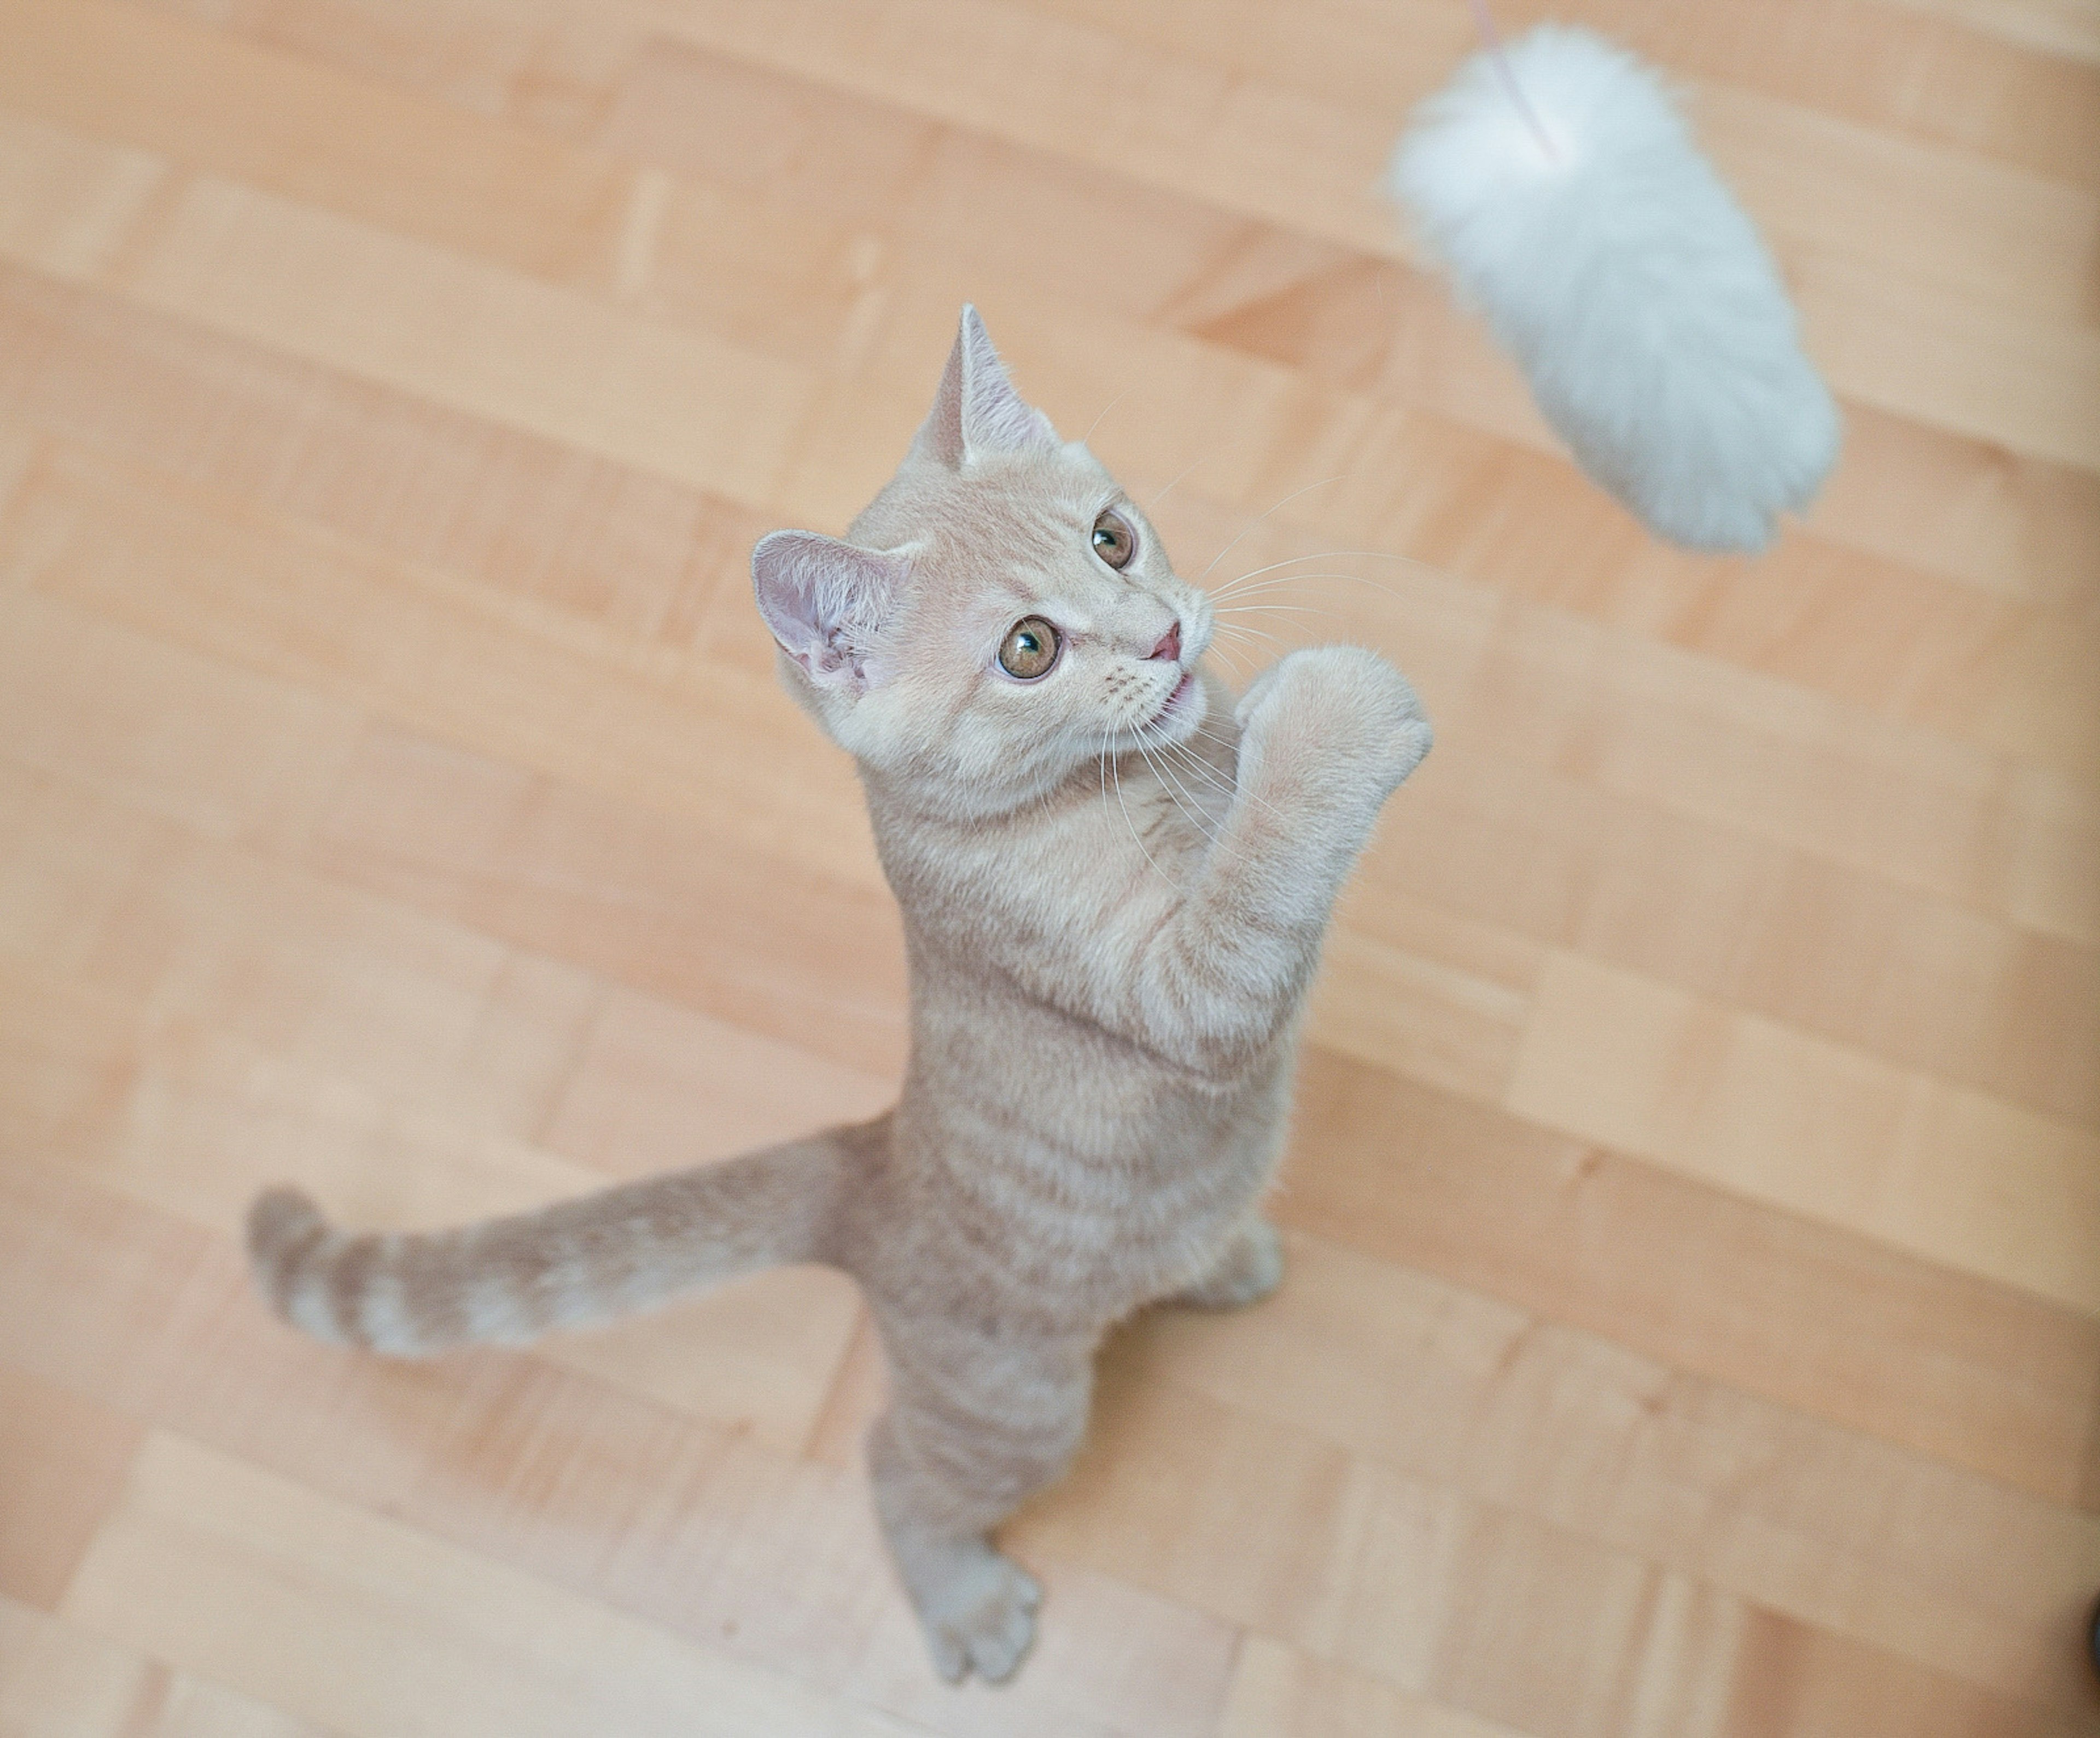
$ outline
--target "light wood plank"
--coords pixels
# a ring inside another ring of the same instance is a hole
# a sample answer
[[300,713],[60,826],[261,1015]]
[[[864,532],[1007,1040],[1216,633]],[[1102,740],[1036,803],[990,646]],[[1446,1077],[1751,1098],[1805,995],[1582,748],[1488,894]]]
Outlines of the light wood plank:
[[2009,5],[1999,0],[1900,0],[1906,6],[1959,20],[1978,29],[1996,33],[2005,38],[2058,55],[2088,62],[2100,62],[2100,13],[2089,0],[2017,0]]
[[134,230],[166,173],[166,165],[150,153],[110,145],[0,109],[0,258],[32,267],[64,280],[91,281],[108,267]]
[[1529,1121],[1646,1157],[1762,1200],[1864,1231],[1910,1251],[2100,1314],[2100,1135],[1921,1075],[1901,1071],[1771,1021],[1736,1013],[1568,953],[1552,954],[1542,970],[1507,1102]]
[[[1669,649],[1635,644],[1613,656],[1601,630],[1544,611],[1514,619],[1480,668],[1472,687],[1446,715],[1466,742],[1573,771],[1609,792],[1635,796],[1675,812],[1757,834],[1913,886],[2000,907],[2039,925],[2048,920],[2036,908],[2045,898],[2068,910],[2078,895],[2028,886],[2035,871],[2006,854],[2032,848],[2045,876],[2100,834],[2100,811],[2082,781],[2051,776],[1803,695],[1791,686],[1721,669]],[[1612,666],[1609,682],[1582,680],[1603,659]],[[1996,820],[2010,809],[2027,823],[2007,831]]]
[[[387,1520],[367,1515],[179,1437],[157,1432],[148,1439],[117,1510],[76,1574],[63,1608],[69,1620],[350,1734],[558,1734],[601,1718],[631,1733],[827,1733],[894,1738],[912,1728],[878,1714],[849,1714],[792,1681],[716,1654]],[[190,1592],[179,1601],[155,1598],[151,1590],[181,1584]]]
[[[752,845],[871,886],[880,880],[864,820],[840,799],[857,787],[843,757],[809,733],[778,728],[796,713],[770,676],[749,678],[673,649],[646,646],[531,599],[504,597],[382,557],[289,518],[77,453],[58,453],[29,498],[0,562],[35,561],[35,587],[209,655],[304,685],[465,746],[488,742],[505,756],[678,812],[743,816]],[[781,739],[801,743],[801,767],[780,765]],[[727,727],[747,733],[745,752],[727,749],[718,732]],[[150,589],[135,582],[149,563],[157,579]]]
[[[580,973],[299,871],[257,853],[213,843],[61,785],[0,770],[0,814],[34,847],[0,860],[0,951],[46,977],[145,1006],[158,1021],[200,1020],[374,1089],[399,1092],[514,1134],[529,1135],[545,1119],[581,1043],[595,986]],[[157,863],[154,876],[139,877],[142,858]]]
[[[580,148],[535,126],[507,124],[448,103],[112,0],[74,7],[12,0],[15,55],[0,83],[0,102],[82,135],[122,139],[152,161],[223,178],[554,283],[698,324],[792,360],[835,342],[862,287],[852,236],[799,223],[763,204],[680,183],[598,151]],[[807,292],[816,277],[830,278],[836,293],[813,307]]]
[[1509,1079],[1529,1004],[1528,986],[1513,986],[1343,928],[1332,933],[1325,949],[1320,985],[1307,1014],[1306,1031],[1312,1040],[1412,1078],[1473,1096],[1493,1099]]
[[0,300],[7,356],[24,359],[10,384],[25,416],[64,441],[279,510],[404,559],[554,604],[643,637],[684,644],[694,637],[720,580],[734,571],[740,588],[749,546],[768,523],[717,497],[227,339],[99,294],[65,289],[28,273],[7,272]]
[[[0,1599],[49,1610],[55,1608],[92,1535],[105,1517],[139,1445],[140,1433],[135,1423],[29,1375],[0,1367],[0,1486],[8,1495],[0,1515]],[[0,1730],[13,1731],[0,1714]]]
[[324,1729],[223,1687],[180,1673],[64,1621],[0,1596],[0,1657],[8,1670],[0,1674],[0,1729],[13,1738],[332,1738]]
[[2087,1705],[2082,1666],[2058,1644],[2087,1602],[2100,1561],[2100,1522],[2058,1507],[1629,1352],[1617,1344],[1312,1237],[1289,1238],[1290,1284],[1244,1321],[1163,1313],[1118,1344],[1114,1354],[1134,1383],[1171,1382],[1283,1425],[1308,1429],[1349,1452],[1710,1581],[1749,1602],[2013,1697],[2046,1701],[2069,1718]]
[[2078,1728],[2025,1706],[1970,1690],[1952,1678],[1726,1599],[1682,1577],[1655,1576],[1632,1559],[1598,1555],[1515,1518],[1494,1517],[1471,1542],[1469,1576],[1455,1594],[1470,1621],[1448,1639],[1439,1667],[1440,1689],[1448,1698],[1545,1737],[1623,1732],[1751,1734],[1774,1731],[1838,1736],[1888,1722],[1905,1732],[1952,1734],[2005,1728],[2062,1735]]
[[[1685,1734],[1756,1731],[1771,1705],[1770,1656],[1799,1649],[1813,1668],[1789,1680],[1796,1729],[1836,1731],[1878,1699],[1903,1711],[1906,1730],[1956,1734],[1977,1723],[2037,1721],[2037,1730],[2070,1730],[2027,1705],[1972,1687],[1926,1666],[1750,1607],[1710,1586],[1547,1525],[1346,1457],[1301,1430],[1227,1409],[1160,1381],[1134,1384],[1112,1365],[1105,1370],[1094,1439],[1070,1480],[1028,1512],[1018,1536],[1117,1573],[1438,1703],[1533,1733],[1600,1733],[1643,1729]],[[1225,1488],[1242,1488],[1258,1477],[1265,1501],[1242,1510],[1230,1539],[1189,1524]]]
[[1308,1656],[1266,1637],[1248,1636],[1241,1649],[1218,1738],[1515,1738],[1511,1729],[1489,1724],[1472,1716],[1425,1702],[1379,1679]]
[[1860,548],[1965,580],[2037,596],[2089,595],[2100,523],[2100,479],[2085,472],[2022,458],[1894,417],[1856,407],[1848,417],[1845,459],[1815,505],[1813,518],[1818,529]]
[[143,0],[158,10],[369,77],[393,79],[433,93],[473,112],[502,117],[564,135],[585,135],[602,111],[606,90],[637,46],[631,20],[595,7],[579,11],[536,0],[450,0],[443,6],[412,6],[390,0],[352,4],[337,0],[314,7],[280,4],[278,0]]
[[1604,1335],[1663,1362],[1998,1478],[2058,1502],[2095,1502],[2089,1458],[2100,1405],[2100,1330],[2089,1317],[1995,1286],[1498,1114],[1316,1051],[1304,1068],[1295,1151],[1275,1205],[1282,1220],[1374,1257],[1426,1272]]
[[[1906,285],[1925,307],[2005,316],[2024,328],[2046,331],[2060,358],[2080,355],[2100,314],[2087,276],[2100,232],[2100,205],[2089,168],[2080,173],[2081,187],[1990,162],[1961,149],[1925,150],[1889,132],[1765,101],[1732,83],[1703,90],[1696,105],[1701,134],[1747,207],[1764,217],[1774,247],[1799,275],[1802,302],[1828,320],[1841,305],[1835,298],[1819,307],[1809,282],[1816,261],[1842,261],[1858,272]],[[2067,107],[2089,128],[2100,107],[2100,86]],[[1886,408],[1901,408],[1888,394],[1853,386],[1851,390]],[[1833,333],[1816,329],[1813,337],[1839,355]],[[1865,298],[1871,292],[1855,277],[1846,293]],[[2062,425],[2070,441],[2080,439],[2075,416]]]
[[[1899,1065],[1936,1073],[2079,1120],[2091,1117],[2094,955],[2091,945],[1992,919],[1961,902],[1895,887],[1879,876],[1681,814],[1607,796],[1582,779],[1484,756],[1441,785],[1425,780],[1406,824],[1386,826],[1369,856],[1352,915],[1398,901],[1423,902],[1489,928],[1562,946],[1861,1048]],[[2002,859],[1988,873],[2011,889],[2026,872]],[[2045,851],[2031,861],[2053,879],[2062,858]],[[1961,993],[1940,993],[1948,971],[1960,973]],[[2010,823],[1992,836],[2007,841],[2021,831]],[[2059,891],[2076,897],[2067,872]]]
[[[807,373],[743,349],[617,312],[595,300],[221,179],[196,179],[172,203],[129,288],[141,302],[249,339],[675,479],[719,487],[743,500],[765,501],[777,487],[788,441],[811,400]],[[520,371],[515,360],[524,354],[544,358],[541,367]]]
[[194,655],[156,637],[136,633],[28,588],[10,602],[0,646],[0,736],[7,758],[20,769],[83,783],[119,801],[212,839],[288,850],[302,845],[320,819],[365,724],[361,711],[302,687]]
[[0,106],[94,139],[117,140],[146,161],[214,174],[393,231],[438,241],[536,276],[608,280],[630,179],[617,163],[580,152],[530,128],[508,126],[145,8],[107,0],[53,6],[44,0],[8,0],[0,20],[13,49],[0,76]]
[[736,845],[703,817],[666,817],[404,732],[380,732],[368,739],[313,854],[329,875],[398,901],[445,915],[481,931],[815,1053],[862,1078],[897,1079],[907,1052],[901,936],[893,905],[863,885]]

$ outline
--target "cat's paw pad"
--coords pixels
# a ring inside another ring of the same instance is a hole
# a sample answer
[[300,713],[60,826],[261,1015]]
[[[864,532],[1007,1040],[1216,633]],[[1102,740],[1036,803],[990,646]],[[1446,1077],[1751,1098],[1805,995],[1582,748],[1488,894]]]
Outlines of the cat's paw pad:
[[960,1564],[953,1576],[924,1600],[920,1612],[936,1670],[949,1682],[959,1682],[971,1670],[990,1683],[1003,1682],[1013,1674],[1032,1643],[1042,1595],[1039,1584],[1015,1562],[993,1551]]
[[1256,1220],[1238,1233],[1211,1272],[1167,1300],[1170,1304],[1215,1309],[1240,1308],[1256,1303],[1273,1294],[1281,1283],[1284,1270],[1284,1257],[1280,1236],[1266,1220]]

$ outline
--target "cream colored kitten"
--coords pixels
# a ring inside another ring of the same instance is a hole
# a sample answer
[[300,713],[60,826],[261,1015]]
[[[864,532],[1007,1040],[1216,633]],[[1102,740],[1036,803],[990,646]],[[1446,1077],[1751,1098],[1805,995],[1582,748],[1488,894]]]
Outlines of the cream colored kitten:
[[1279,1242],[1255,1207],[1283,1143],[1298,1017],[1334,899],[1386,799],[1430,748],[1431,730],[1408,684],[1381,658],[1349,646],[1291,653],[1238,704],[1198,668],[1215,627],[1205,595],[1175,576],[1153,528],[1082,443],[1065,443],[1010,386],[974,310],[967,308],[934,407],[898,474],[840,540],[802,531],[772,533],[753,552],[755,590],[794,697],[858,762],[882,861],[902,911],[911,967],[913,1043],[899,1103],[881,1119],[511,1218],[435,1234],[345,1234],[295,1191],[266,1193],[251,1211],[249,1242],[260,1284],[286,1317],[320,1338],[410,1356],[594,1322],[773,1263],[827,1262],[856,1277],[889,1354],[889,1401],[868,1443],[876,1506],[941,1674],[1006,1678],[1032,1640],[1039,1588],[987,1535],[1067,1464],[1086,1424],[1092,1356],[1105,1328],[1150,1301],[1231,1305],[1264,1296],[1281,1277]]

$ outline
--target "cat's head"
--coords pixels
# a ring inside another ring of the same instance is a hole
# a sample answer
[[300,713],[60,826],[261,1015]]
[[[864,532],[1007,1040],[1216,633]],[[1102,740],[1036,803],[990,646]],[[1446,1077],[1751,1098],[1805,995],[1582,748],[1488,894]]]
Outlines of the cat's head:
[[840,540],[799,530],[774,532],[756,545],[752,564],[758,606],[779,644],[783,680],[828,734],[868,767],[959,813],[993,813],[1032,800],[1105,754],[1180,742],[1202,728],[1207,698],[1194,668],[1210,643],[1215,621],[1205,594],[1176,576],[1156,532],[1083,443],[1061,441],[1047,417],[1015,392],[974,308],[967,307],[933,408],[898,472]]

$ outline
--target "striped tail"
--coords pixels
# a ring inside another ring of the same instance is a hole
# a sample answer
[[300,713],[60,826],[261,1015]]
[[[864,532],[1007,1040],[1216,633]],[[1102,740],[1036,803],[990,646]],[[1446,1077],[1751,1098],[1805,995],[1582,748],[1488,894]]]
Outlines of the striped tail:
[[333,1226],[302,1191],[280,1187],[258,1196],[247,1217],[247,1245],[257,1285],[281,1316],[318,1339],[400,1356],[425,1356],[470,1343],[521,1343],[551,1331],[598,1324],[661,1303],[685,1290],[774,1265],[824,1259],[836,1210],[855,1171],[887,1137],[887,1118],[873,1124],[843,1127],[724,1162],[623,1185],[535,1211],[430,1233],[350,1233]]

